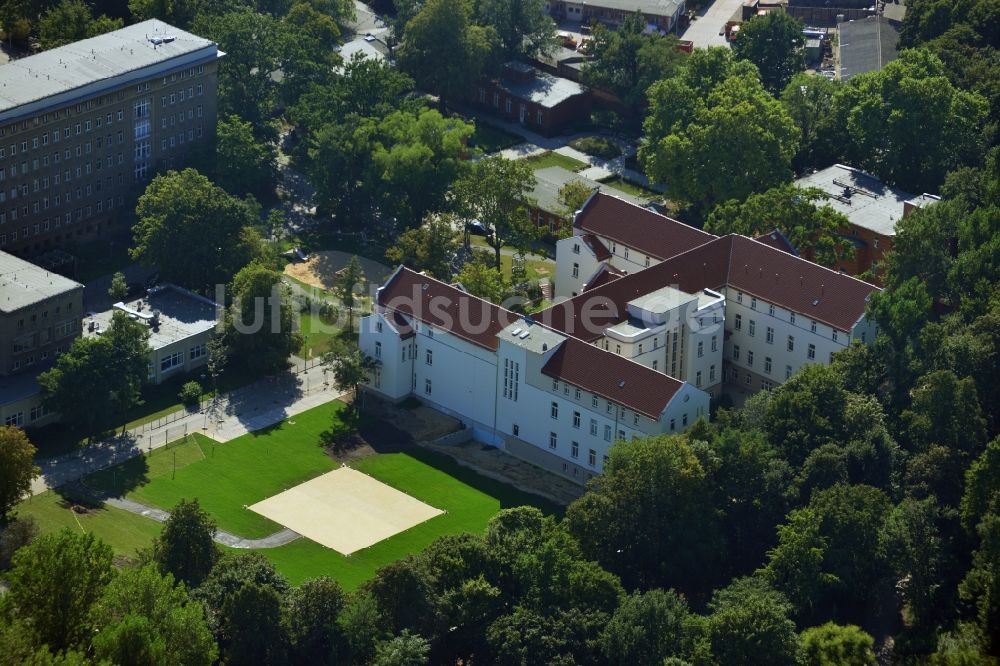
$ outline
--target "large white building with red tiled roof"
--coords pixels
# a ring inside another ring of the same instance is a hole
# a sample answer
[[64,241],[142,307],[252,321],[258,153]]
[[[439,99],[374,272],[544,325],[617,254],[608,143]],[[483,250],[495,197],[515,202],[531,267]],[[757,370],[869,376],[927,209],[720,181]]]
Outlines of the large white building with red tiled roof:
[[597,192],[574,217],[574,235],[557,243],[556,305],[528,318],[468,294],[460,288],[400,267],[378,291],[373,313],[363,318],[359,337],[362,350],[380,362],[366,388],[394,402],[412,395],[463,421],[477,440],[499,447],[535,464],[581,482],[602,470],[605,454],[614,441],[683,430],[708,413],[710,399],[725,393],[737,397],[781,384],[806,363],[825,363],[854,340],[873,342],[876,329],[864,314],[874,286],[806,261],[774,245],[737,235],[716,237],[607,194]]

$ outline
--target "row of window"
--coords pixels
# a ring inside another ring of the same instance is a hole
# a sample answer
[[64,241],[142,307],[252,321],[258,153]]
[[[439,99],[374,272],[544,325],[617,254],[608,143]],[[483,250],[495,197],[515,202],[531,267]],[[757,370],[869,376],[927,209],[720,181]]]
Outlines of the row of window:
[[[93,205],[78,208],[73,211],[68,211],[61,216],[57,215],[52,218],[51,226],[58,229],[64,224],[68,226],[72,223],[91,218],[96,214],[100,214],[106,209],[110,211],[115,206],[115,198],[109,198],[105,200],[99,200]],[[35,235],[50,232],[50,219],[46,218],[40,222],[36,222],[30,226],[22,226],[19,236],[23,239],[30,237],[29,230]],[[10,242],[17,242],[19,237],[17,229],[0,233],[0,247]],[[122,206],[124,202],[124,197],[120,194],[117,198],[117,205]],[[0,211],[0,224],[4,223],[6,219],[5,212]],[[12,221],[17,220],[17,210],[10,211]],[[26,206],[23,214],[27,215]]]
[[[742,317],[738,313],[735,318],[735,330],[741,330],[742,326]],[[818,322],[814,320],[810,320],[810,330],[813,334],[818,332]],[[776,316],[776,308],[774,304],[768,303],[769,316]],[[750,319],[748,332],[753,337],[755,330],[755,321]],[[757,310],[757,297],[751,297],[750,306],[751,310]],[[796,313],[789,311],[789,322],[794,325],[796,322]],[[839,333],[836,329],[832,329],[832,341],[838,341]],[[741,292],[737,292],[737,303],[743,303],[744,294]],[[768,326],[769,337],[768,342],[771,342],[773,338],[773,329]]]

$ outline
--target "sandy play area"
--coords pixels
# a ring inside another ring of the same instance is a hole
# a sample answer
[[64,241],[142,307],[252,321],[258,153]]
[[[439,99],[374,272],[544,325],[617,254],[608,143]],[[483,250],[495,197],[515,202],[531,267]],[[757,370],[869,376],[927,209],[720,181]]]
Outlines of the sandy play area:
[[[348,264],[352,256],[348,253],[339,251],[322,251],[312,253],[307,261],[290,263],[285,266],[284,273],[304,283],[324,289],[333,289],[336,279],[336,274]],[[380,263],[363,257],[359,257],[363,269],[366,282],[381,285],[394,269]]]
[[348,467],[342,467],[250,506],[251,510],[292,530],[313,541],[347,555],[370,546],[443,513],[439,510],[415,499],[365,474]]

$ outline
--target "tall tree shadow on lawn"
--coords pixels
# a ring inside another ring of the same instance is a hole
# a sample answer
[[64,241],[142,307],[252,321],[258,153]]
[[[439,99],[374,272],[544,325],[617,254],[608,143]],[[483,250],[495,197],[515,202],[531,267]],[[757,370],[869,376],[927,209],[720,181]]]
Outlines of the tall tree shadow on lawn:
[[87,489],[113,497],[122,497],[149,481],[149,465],[147,459],[144,455],[138,455],[123,462],[118,465],[100,470],[86,477],[85,482]]
[[41,474],[49,487],[56,488],[79,478],[81,469],[104,469],[137,458],[142,459],[142,450],[140,442],[130,432],[92,443],[73,452],[55,458],[36,461],[41,469]]
[[377,454],[410,451],[416,447],[412,435],[400,429],[391,423],[365,411],[358,411],[353,405],[336,413],[329,428],[323,431],[319,437],[319,444],[332,457],[342,462]]

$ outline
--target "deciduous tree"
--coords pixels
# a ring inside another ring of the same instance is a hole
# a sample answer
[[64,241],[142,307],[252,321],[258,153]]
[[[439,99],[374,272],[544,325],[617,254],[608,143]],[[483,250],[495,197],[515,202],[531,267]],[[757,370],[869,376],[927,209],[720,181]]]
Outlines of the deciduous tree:
[[777,94],[787,85],[794,75],[805,70],[804,45],[801,20],[784,11],[777,11],[754,17],[742,24],[733,45],[734,56],[755,64],[760,72],[763,85],[773,94]]
[[122,19],[112,19],[105,15],[94,17],[89,6],[82,0],[62,0],[41,16],[38,22],[38,29],[41,47],[46,50],[122,28],[123,24]]
[[30,491],[32,482],[40,473],[40,468],[33,463],[36,450],[22,429],[12,426],[2,426],[0,430],[0,524],[6,522],[7,513]]
[[281,370],[287,366],[289,356],[299,350],[302,345],[302,336],[295,329],[293,308],[288,298],[287,289],[283,284],[281,274],[254,260],[234,276],[231,286],[233,301],[227,321],[226,338],[232,353],[245,359],[250,360],[263,371],[270,372]]
[[451,269],[453,257],[459,246],[459,235],[455,228],[462,223],[452,214],[432,214],[427,216],[421,226],[405,231],[386,252],[386,259],[395,264],[403,264],[418,271],[426,271],[438,280],[449,281],[452,275]]
[[153,560],[162,574],[171,576],[191,587],[197,587],[205,579],[220,556],[220,552],[213,540],[216,530],[216,525],[208,513],[201,509],[197,498],[190,501],[181,500],[173,509],[153,547]]

